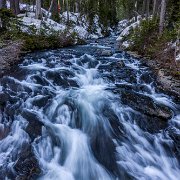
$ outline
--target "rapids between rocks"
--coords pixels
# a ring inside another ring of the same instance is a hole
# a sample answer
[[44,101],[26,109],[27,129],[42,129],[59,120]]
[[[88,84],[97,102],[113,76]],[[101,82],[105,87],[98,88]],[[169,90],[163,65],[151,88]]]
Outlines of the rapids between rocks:
[[33,53],[25,56],[22,63],[8,76],[4,76],[0,81],[0,179],[31,179],[54,180],[78,180],[141,179],[152,180],[156,179],[167,180],[177,180],[180,175],[180,105],[174,98],[162,93],[156,86],[155,78],[149,69],[138,59],[132,57],[126,53],[119,51],[114,42],[116,37],[102,39],[97,43],[91,41],[86,45],[47,51]]

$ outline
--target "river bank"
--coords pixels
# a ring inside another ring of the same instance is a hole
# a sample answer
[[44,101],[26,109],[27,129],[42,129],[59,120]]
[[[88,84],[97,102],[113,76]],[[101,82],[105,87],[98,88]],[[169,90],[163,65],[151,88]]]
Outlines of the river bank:
[[[75,45],[87,43],[83,40],[79,38],[74,38],[71,36],[65,36],[57,37],[57,41],[54,36],[53,39],[50,37],[41,37],[31,36],[27,37],[26,35],[26,37],[23,41],[20,37],[14,40],[5,40],[1,42],[0,47],[0,78],[9,73],[13,67],[14,66],[18,65],[21,61],[22,57],[28,53],[38,51],[52,49],[56,49],[70,46]],[[42,45],[39,44],[43,43],[42,44]]]
[[23,41],[19,41],[21,40],[17,41],[8,41],[10,42],[3,43],[3,47],[0,50],[0,78],[6,73],[8,73],[14,65],[16,65],[20,62],[20,58],[24,52],[22,51],[23,45]]
[[178,65],[176,67],[175,72],[173,71],[170,64],[163,64],[163,62],[156,59],[153,60],[146,57],[144,57],[135,52],[128,51],[128,55],[129,54],[134,57],[139,58],[140,58],[143,63],[149,67],[153,71],[155,75],[158,88],[162,90],[163,92],[173,96],[176,97],[177,100],[180,99],[180,74],[178,74],[178,72],[180,73],[180,69]]

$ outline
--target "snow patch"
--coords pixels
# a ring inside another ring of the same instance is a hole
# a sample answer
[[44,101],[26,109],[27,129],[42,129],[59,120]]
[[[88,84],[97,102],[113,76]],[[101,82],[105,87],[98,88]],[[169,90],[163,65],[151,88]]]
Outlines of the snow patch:
[[176,61],[180,61],[180,52],[176,57]]
[[130,30],[134,29],[139,26],[139,25],[141,21],[139,20],[135,22],[126,27],[121,33],[119,37],[118,36],[117,41],[121,41],[124,37],[129,35],[130,31]]

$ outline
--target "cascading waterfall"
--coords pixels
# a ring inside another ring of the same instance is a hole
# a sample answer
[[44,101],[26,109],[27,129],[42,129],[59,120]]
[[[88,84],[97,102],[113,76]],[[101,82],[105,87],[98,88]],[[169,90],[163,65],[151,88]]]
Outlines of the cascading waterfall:
[[[3,179],[8,178],[13,180],[16,176],[21,177],[22,173],[18,168],[19,164],[23,164],[20,159],[23,150],[30,148],[37,161],[40,171],[33,179],[54,180],[90,180],[95,179],[99,180],[120,179],[151,179],[174,180],[178,179],[180,172],[180,166],[175,152],[173,152],[174,146],[174,142],[169,133],[171,128],[178,134],[180,134],[180,124],[179,105],[174,102],[172,98],[160,92],[156,87],[151,73],[148,68],[142,65],[139,60],[131,57],[127,54],[123,52],[115,52],[114,46],[111,42],[115,39],[111,38],[102,40],[101,39],[99,44],[92,43],[87,45],[30,54],[25,57],[23,62],[18,68],[18,72],[14,73],[10,76],[5,77],[0,80],[0,86],[1,92],[0,97],[4,97],[6,101],[0,113],[0,175]],[[156,108],[149,111],[144,100],[144,112],[140,111],[138,106],[143,106],[142,101],[138,100],[139,104],[134,108],[134,102],[130,98],[132,93],[133,98],[138,94],[138,99],[147,98]],[[168,122],[163,122],[159,125],[160,116],[167,117]],[[147,123],[152,123],[151,128],[147,127]],[[155,114],[159,107],[158,113],[161,115]],[[114,53],[109,57],[109,52]]]

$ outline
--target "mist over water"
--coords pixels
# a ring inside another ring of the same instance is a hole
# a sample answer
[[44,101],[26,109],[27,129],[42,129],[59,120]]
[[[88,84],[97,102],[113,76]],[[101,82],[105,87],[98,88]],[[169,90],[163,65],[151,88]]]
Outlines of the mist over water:
[[[4,180],[6,176],[12,179],[19,175],[17,162],[21,156],[23,150],[30,148],[37,161],[41,171],[39,175],[33,177],[32,179],[49,180],[83,180],[140,179],[152,180],[150,179],[174,180],[178,179],[180,172],[179,156],[176,153],[174,140],[171,135],[171,131],[179,137],[180,131],[180,105],[169,96],[164,94],[157,89],[153,76],[149,69],[138,60],[130,56],[124,52],[117,51],[113,43],[115,38],[100,39],[98,43],[90,43],[86,45],[49,51],[33,53],[26,56],[16,72],[0,80],[1,94],[7,100],[0,117],[0,152],[0,175]],[[148,110],[147,102],[153,103],[154,109]],[[134,102],[134,98],[137,98],[137,106]],[[158,115],[154,114],[159,107]],[[143,107],[145,112],[142,112],[140,106]],[[160,121],[161,117],[168,119]]]

